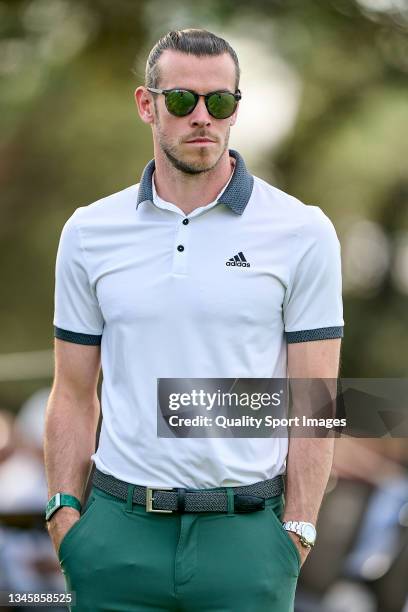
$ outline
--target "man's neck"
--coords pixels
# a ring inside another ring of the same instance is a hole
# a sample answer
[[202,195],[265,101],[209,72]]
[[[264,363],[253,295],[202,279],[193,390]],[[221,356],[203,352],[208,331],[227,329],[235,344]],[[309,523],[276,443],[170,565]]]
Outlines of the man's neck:
[[155,171],[154,175],[155,187],[158,195],[163,199],[176,205],[187,215],[197,208],[213,202],[219,193],[229,180],[233,171],[235,163],[234,159],[230,158],[227,150],[215,168],[205,173],[190,175],[182,172],[173,167],[168,160],[164,158],[163,154],[155,155]]

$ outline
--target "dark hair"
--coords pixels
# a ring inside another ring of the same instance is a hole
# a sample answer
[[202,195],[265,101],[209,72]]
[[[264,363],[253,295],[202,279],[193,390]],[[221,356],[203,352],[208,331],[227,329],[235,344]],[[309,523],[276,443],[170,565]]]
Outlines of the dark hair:
[[159,39],[150,52],[146,63],[145,76],[145,86],[157,88],[159,85],[160,75],[158,61],[162,54],[166,50],[173,50],[197,56],[215,56],[227,53],[231,56],[235,64],[236,72],[235,89],[238,89],[240,76],[240,69],[237,55],[227,41],[204,29],[183,29],[185,30],[171,31]]

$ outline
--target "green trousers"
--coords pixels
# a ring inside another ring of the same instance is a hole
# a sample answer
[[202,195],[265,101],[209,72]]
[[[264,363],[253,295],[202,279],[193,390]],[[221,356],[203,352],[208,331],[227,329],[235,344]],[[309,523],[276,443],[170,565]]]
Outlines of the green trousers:
[[[61,543],[58,554],[67,590],[76,592],[76,604],[69,609],[82,612],[293,612],[295,592],[300,569],[300,556],[296,546],[280,523],[284,505],[284,494],[267,500],[265,509],[251,513],[222,513],[208,512],[204,513],[164,514],[147,512],[145,507],[131,503],[131,490],[125,502],[93,487],[81,517],[66,533]],[[227,488],[231,505],[231,489]]]

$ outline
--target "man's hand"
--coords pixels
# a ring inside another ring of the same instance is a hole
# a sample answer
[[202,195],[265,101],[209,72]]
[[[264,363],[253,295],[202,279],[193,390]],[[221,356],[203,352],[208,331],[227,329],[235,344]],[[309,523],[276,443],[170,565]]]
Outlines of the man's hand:
[[290,531],[286,531],[286,532],[293,541],[299,552],[301,560],[301,567],[302,567],[307,557],[311,550],[311,548],[306,547],[302,545],[297,534],[294,533]]
[[80,512],[74,508],[68,506],[64,506],[55,513],[48,522],[48,531],[52,541],[55,550],[58,555],[60,544],[64,536],[69,530],[80,518]]

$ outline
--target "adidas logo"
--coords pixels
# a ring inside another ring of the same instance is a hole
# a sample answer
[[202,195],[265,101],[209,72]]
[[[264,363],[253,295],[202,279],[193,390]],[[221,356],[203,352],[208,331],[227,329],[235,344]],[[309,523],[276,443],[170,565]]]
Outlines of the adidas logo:
[[226,262],[226,266],[251,267],[249,261],[248,263],[243,253],[239,252],[238,254],[231,258]]

